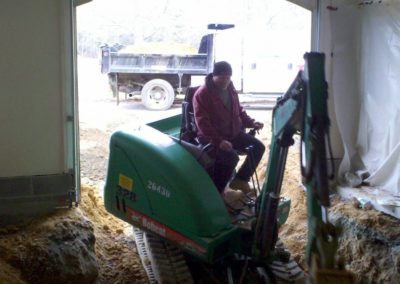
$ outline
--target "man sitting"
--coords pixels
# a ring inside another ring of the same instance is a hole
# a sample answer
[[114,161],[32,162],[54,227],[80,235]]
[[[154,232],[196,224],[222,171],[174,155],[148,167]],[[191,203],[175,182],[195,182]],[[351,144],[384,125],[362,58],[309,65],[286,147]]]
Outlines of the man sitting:
[[239,160],[237,151],[243,151],[250,146],[253,148],[252,157],[247,156],[244,162],[229,185],[231,188],[240,190],[247,195],[252,192],[249,183],[250,178],[256,169],[260,161],[265,150],[265,146],[258,139],[244,131],[245,128],[253,128],[258,130],[263,128],[263,123],[257,122],[249,116],[240,104],[238,94],[231,81],[232,71],[231,65],[225,61],[221,61],[214,64],[213,72],[206,76],[204,84],[195,92],[193,99],[194,114],[197,127],[197,135],[201,144],[206,144],[210,143],[215,147],[212,154],[215,158],[215,164],[213,172],[209,173],[215,184],[219,192],[223,194],[228,183],[231,178]]

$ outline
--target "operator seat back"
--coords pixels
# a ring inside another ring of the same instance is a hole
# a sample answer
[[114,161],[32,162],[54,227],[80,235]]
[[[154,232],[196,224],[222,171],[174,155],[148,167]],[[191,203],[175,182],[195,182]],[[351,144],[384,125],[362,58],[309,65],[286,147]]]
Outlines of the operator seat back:
[[182,118],[180,134],[180,139],[187,142],[194,144],[199,144],[196,138],[197,136],[197,128],[195,120],[193,104],[193,96],[200,86],[193,87],[188,87],[186,91],[184,100],[182,104]]

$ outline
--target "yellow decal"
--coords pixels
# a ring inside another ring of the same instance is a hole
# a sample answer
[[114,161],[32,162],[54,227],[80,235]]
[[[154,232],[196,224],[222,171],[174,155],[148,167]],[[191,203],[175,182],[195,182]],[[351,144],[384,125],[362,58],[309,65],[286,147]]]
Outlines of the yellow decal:
[[120,174],[119,177],[119,182],[118,184],[120,187],[129,191],[132,191],[133,187],[133,179],[126,176],[122,174]]

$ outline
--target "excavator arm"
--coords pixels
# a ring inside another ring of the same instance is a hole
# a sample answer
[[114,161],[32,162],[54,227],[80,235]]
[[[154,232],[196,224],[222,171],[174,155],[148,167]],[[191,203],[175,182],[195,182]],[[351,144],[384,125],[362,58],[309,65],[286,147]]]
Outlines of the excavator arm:
[[354,278],[352,274],[344,270],[335,258],[338,244],[337,228],[328,221],[328,207],[330,206],[326,151],[329,140],[329,122],[327,102],[328,96],[324,72],[324,64],[325,56],[321,53],[305,53],[305,66],[304,71],[300,71],[288,90],[278,101],[273,111],[272,130],[272,138],[266,178],[260,197],[260,201],[255,230],[254,254],[261,258],[273,258],[276,253],[275,249],[277,240],[277,214],[288,149],[294,142],[293,135],[300,134],[302,182],[306,189],[307,197],[308,229],[308,242],[306,252],[306,258],[312,283],[354,283]]

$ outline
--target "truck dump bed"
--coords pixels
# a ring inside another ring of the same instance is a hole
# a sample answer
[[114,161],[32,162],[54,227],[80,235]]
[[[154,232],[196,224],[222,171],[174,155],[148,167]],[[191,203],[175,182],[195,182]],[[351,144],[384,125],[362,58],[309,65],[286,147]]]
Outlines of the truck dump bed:
[[212,35],[210,34],[203,37],[200,46],[198,54],[163,54],[141,53],[133,53],[121,51],[116,51],[107,46],[102,47],[102,73],[140,73],[144,74],[151,73],[183,74],[196,75],[205,75],[209,73],[212,60]]
[[108,55],[108,68],[104,69],[105,73],[164,73],[175,74],[182,73],[196,75],[205,75],[208,71],[208,58],[207,54],[181,55],[150,54],[132,54],[126,53],[110,52]]

